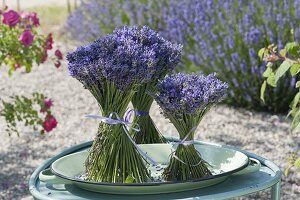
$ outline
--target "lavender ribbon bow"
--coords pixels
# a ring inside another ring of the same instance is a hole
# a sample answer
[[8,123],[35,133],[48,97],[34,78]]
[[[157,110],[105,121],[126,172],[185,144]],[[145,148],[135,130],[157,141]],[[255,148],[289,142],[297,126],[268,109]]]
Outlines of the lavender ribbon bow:
[[139,111],[132,109],[131,109],[127,111],[124,116],[124,120],[128,122],[130,122],[130,120],[132,116],[132,115],[139,116],[148,116],[149,114],[149,112]]
[[194,127],[191,129],[190,130],[183,139],[178,142],[170,142],[173,144],[179,144],[186,145],[190,145],[194,144],[194,140],[187,140],[187,139],[191,133],[193,133],[197,128],[198,127]]
[[[193,127],[186,135],[183,139],[178,142],[170,142],[174,145],[175,144],[190,145],[194,144],[194,140],[187,140],[187,139],[191,133],[193,133],[196,129],[198,127]],[[194,164],[189,164],[180,159],[179,157],[175,155],[175,152],[177,151],[173,151],[170,155],[171,156],[179,161],[185,165],[192,166],[194,167],[200,165],[203,160],[200,160],[198,163]],[[200,152],[197,151],[197,153],[201,156]]]
[[[140,130],[139,124],[131,122],[130,121],[132,113],[132,110],[129,110],[125,113],[124,118],[125,119],[121,119],[119,115],[115,112],[109,113],[111,114],[107,117],[100,116],[96,115],[86,115],[86,117],[90,118],[99,119],[103,122],[109,124],[122,124],[122,127],[124,131],[128,138],[131,142],[136,148],[146,161],[149,160],[150,163],[154,165],[157,165],[156,161],[155,161],[144,152],[135,142],[130,135],[127,128],[128,127],[135,131],[139,132]],[[118,119],[114,119],[111,117],[115,116]]]

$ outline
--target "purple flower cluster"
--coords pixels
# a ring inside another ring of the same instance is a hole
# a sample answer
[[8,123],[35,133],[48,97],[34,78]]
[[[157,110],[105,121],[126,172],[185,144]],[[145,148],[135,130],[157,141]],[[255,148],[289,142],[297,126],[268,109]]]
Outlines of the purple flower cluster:
[[160,82],[157,86],[157,91],[154,97],[157,102],[163,110],[167,113],[176,113],[193,114],[197,114],[201,112],[210,106],[219,102],[226,92],[228,87],[227,83],[222,82],[216,78],[214,73],[207,76],[204,75],[192,74],[189,75],[181,73],[168,76]]
[[162,28],[163,14],[167,12],[163,11],[167,8],[166,4],[167,0],[153,0],[149,1],[133,0],[128,1],[96,0],[89,0],[85,1],[69,16],[65,27],[68,31],[73,39],[80,41],[87,41],[89,42],[99,37],[112,32],[115,28],[119,28],[125,25],[133,25],[140,26],[147,25],[156,30],[161,30]]
[[[169,10],[173,10],[165,16],[166,28],[163,32],[165,36],[171,40],[183,44],[185,54],[183,57],[185,68],[189,65],[193,67],[197,66],[201,70],[206,73],[218,72],[221,79],[229,83],[230,89],[227,102],[236,106],[242,106],[261,110],[264,109],[279,112],[287,110],[289,102],[296,91],[291,83],[295,80],[287,79],[278,83],[280,89],[276,88],[272,90],[267,91],[270,98],[279,100],[266,103],[268,107],[262,103],[259,97],[262,80],[262,74],[265,69],[265,63],[261,62],[257,55],[258,50],[264,46],[273,43],[278,44],[280,49],[287,41],[291,40],[290,30],[293,29],[295,33],[295,39],[299,39],[300,33],[300,24],[297,16],[300,14],[296,12],[299,8],[300,0],[284,1],[277,0],[269,1],[260,0],[248,1],[241,0],[217,1],[212,0],[204,1],[192,0],[186,1],[174,0],[170,0]],[[281,95],[286,97],[282,100]]]
[[149,81],[154,78],[158,78],[162,71],[168,70],[175,67],[180,60],[181,56],[181,45],[177,45],[170,42],[161,37],[154,31],[145,26],[140,29],[136,27],[124,27],[120,29],[116,29],[113,33],[103,37],[86,46],[80,47],[74,52],[67,54],[67,60],[69,61],[68,68],[71,76],[75,77],[86,85],[96,84],[98,85],[105,79],[115,84],[120,90],[125,90],[136,83],[144,83]]
[[231,86],[226,102],[232,105],[277,112],[286,111],[290,102],[296,91],[292,83],[296,80],[286,79],[279,82],[277,88],[267,90],[269,98],[279,100],[267,102],[268,107],[261,102],[259,96],[262,79],[262,74],[265,69],[265,64],[260,61],[257,55],[259,49],[271,43],[279,44],[279,50],[286,42],[291,40],[290,29],[294,30],[294,37],[297,41],[300,37],[300,25],[299,21],[300,13],[300,0],[255,0],[251,1],[239,0],[208,0],[204,1],[194,0],[159,0],[143,1],[139,0],[123,1],[99,0],[87,0],[69,18],[67,27],[74,39],[81,41],[87,41],[110,32],[116,27],[120,27],[124,25],[147,25],[159,31],[165,38],[184,45],[183,65],[185,70],[201,71],[207,74],[216,71],[222,80],[226,81]]

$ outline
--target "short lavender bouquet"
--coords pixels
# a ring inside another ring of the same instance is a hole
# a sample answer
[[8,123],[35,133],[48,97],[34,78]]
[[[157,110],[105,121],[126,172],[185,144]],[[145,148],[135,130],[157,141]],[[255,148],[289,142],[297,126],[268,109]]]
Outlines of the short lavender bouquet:
[[[118,121],[127,122],[123,119],[129,103],[141,84],[148,82],[152,77],[154,67],[149,67],[150,63],[155,63],[152,53],[153,49],[148,46],[149,41],[155,41],[159,40],[158,36],[154,34],[144,26],[141,30],[135,27],[123,27],[125,28],[115,30],[112,34],[105,36],[86,46],[78,48],[75,52],[70,53],[66,56],[69,62],[68,68],[72,76],[80,81],[93,95],[96,99],[100,107],[103,116],[108,117],[108,120],[100,123],[97,135],[90,150],[89,156],[86,162],[87,180],[102,182],[145,182],[149,176],[142,157],[137,148],[130,139],[126,130],[123,124],[119,124],[109,123],[109,121]],[[161,48],[157,46],[158,50]],[[117,114],[120,119],[115,115]]]
[[139,63],[140,67],[147,68],[149,72],[151,77],[149,81],[143,84],[134,95],[132,99],[132,103],[135,111],[135,116],[133,122],[139,124],[140,130],[138,134],[133,134],[136,142],[140,144],[159,143],[164,143],[165,141],[164,137],[160,133],[156,127],[152,119],[149,114],[149,111],[153,101],[153,97],[148,93],[153,90],[158,82],[158,79],[163,78],[166,74],[171,72],[179,62],[181,58],[181,52],[182,46],[173,44],[161,37],[155,32],[146,27],[141,28],[142,35],[148,36],[142,39],[142,45],[146,47],[144,49],[146,57],[140,64]]
[[228,87],[227,83],[222,82],[215,77],[215,74],[211,74],[207,76],[195,74],[186,75],[186,74],[179,73],[177,74],[168,76],[157,85],[157,91],[153,96],[162,109],[164,114],[176,128],[179,133],[181,142],[179,144],[175,152],[173,153],[168,167],[164,170],[163,175],[166,180],[173,181],[190,180],[212,175],[207,166],[206,162],[202,159],[200,154],[193,145],[195,130],[204,116],[210,109],[214,105],[220,101],[225,94]]

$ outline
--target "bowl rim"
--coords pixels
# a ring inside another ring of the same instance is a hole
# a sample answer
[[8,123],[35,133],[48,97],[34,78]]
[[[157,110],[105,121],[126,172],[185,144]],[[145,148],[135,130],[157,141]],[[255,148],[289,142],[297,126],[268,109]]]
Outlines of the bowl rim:
[[246,162],[241,166],[233,170],[217,174],[218,175],[206,176],[198,179],[194,179],[182,181],[173,181],[157,182],[153,182],[133,183],[118,183],[104,182],[88,181],[82,180],[67,176],[55,171],[54,167],[53,169],[53,164],[67,156],[74,154],[79,154],[85,152],[85,151],[76,152],[62,157],[52,163],[50,167],[51,172],[55,175],[61,178],[69,180],[76,184],[80,183],[83,184],[88,184],[102,186],[126,186],[130,187],[135,186],[158,186],[162,185],[179,184],[194,183],[198,182],[211,180],[219,178],[228,176],[233,174],[244,169],[245,168],[249,165],[251,161],[250,162],[249,156],[240,151],[237,150],[224,147],[219,147],[217,148],[227,149],[233,151],[238,152],[242,154],[247,158],[247,162]]

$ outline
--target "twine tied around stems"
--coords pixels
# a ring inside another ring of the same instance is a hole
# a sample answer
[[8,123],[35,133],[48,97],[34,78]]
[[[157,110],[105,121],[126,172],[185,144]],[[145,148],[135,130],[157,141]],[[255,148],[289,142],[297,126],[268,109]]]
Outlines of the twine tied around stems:
[[[111,112],[108,117],[105,117],[97,115],[86,115],[86,117],[95,119],[99,119],[100,121],[104,123],[113,125],[114,124],[121,124],[122,126],[122,128],[130,141],[136,148],[139,152],[144,158],[147,161],[154,165],[157,165],[157,162],[155,161],[144,152],[135,142],[130,135],[127,128],[129,128],[137,132],[141,131],[140,130],[140,128],[139,124],[131,122],[130,121],[132,113],[132,110],[129,110],[125,113],[124,118],[125,119],[121,119],[119,115],[115,112]],[[115,120],[113,117],[113,116],[116,118]]]
[[190,130],[183,139],[177,142],[170,142],[174,145],[175,144],[190,145],[194,144],[194,140],[187,140],[187,139],[197,128],[196,126],[190,129]]
[[[179,144],[185,145],[185,146],[194,144],[194,140],[187,140],[187,139],[190,135],[191,134],[198,128],[196,127],[191,128],[190,130],[183,139],[177,142],[171,142],[172,145]],[[177,156],[175,155],[176,151],[177,150],[173,151],[170,155],[171,156],[185,165],[191,166],[194,167],[199,165],[203,162],[206,162],[204,163],[208,164],[207,162],[201,159],[200,160],[198,163],[194,164],[189,164],[185,162]],[[200,152],[196,150],[197,152],[200,156],[201,158],[201,156]]]

